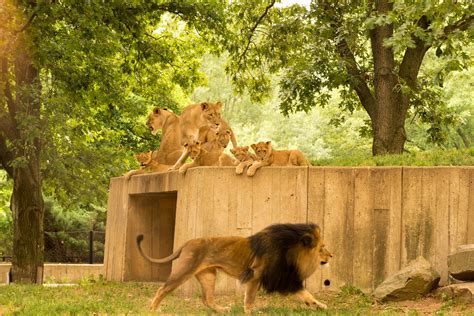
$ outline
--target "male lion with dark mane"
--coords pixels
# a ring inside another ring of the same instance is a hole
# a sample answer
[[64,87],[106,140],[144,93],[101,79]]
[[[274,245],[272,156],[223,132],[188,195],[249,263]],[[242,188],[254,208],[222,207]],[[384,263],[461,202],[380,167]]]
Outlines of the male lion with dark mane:
[[154,259],[145,254],[140,245],[144,235],[137,236],[137,246],[142,256],[152,263],[166,263],[178,259],[168,279],[163,286],[159,288],[150,306],[151,310],[156,310],[164,297],[193,276],[201,283],[203,304],[217,312],[230,311],[229,307],[218,306],[214,301],[214,290],[217,270],[221,270],[230,276],[240,280],[245,286],[244,310],[247,314],[252,311],[257,291],[261,287],[270,293],[275,292],[283,294],[294,294],[308,305],[326,309],[326,305],[316,300],[311,293],[304,289],[303,283],[316,269],[320,265],[326,264],[332,256],[325,248],[321,235],[321,231],[318,225],[311,223],[307,224],[274,224],[249,237],[214,237],[191,239],[174,253],[164,259]]

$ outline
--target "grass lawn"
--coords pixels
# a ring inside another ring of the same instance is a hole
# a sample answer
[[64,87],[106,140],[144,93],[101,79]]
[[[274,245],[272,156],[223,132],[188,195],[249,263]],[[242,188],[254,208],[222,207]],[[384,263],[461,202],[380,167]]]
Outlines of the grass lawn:
[[[159,285],[152,283],[119,283],[96,281],[86,281],[78,285],[68,286],[49,287],[28,285],[18,285],[0,286],[0,314],[53,315],[78,314],[148,314],[148,306]],[[311,310],[302,303],[291,297],[285,297],[277,295],[258,294],[255,315],[369,315],[395,315],[399,314],[418,315],[430,314],[443,315],[474,315],[474,304],[467,305],[448,300],[431,297],[410,301],[383,304],[377,303],[370,297],[352,287],[346,287],[337,293],[322,292],[315,297],[329,306],[328,311]],[[189,298],[184,298],[174,295],[169,295],[163,301],[161,307],[161,314],[211,314],[210,310],[202,305],[199,294]],[[216,295],[217,304],[233,306],[230,314],[243,314],[243,295]]]

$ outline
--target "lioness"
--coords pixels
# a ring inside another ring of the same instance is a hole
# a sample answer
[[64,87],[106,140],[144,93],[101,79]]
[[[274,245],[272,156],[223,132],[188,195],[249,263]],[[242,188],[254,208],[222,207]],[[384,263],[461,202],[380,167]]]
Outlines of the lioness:
[[316,300],[304,287],[303,282],[316,270],[317,266],[327,263],[332,256],[325,248],[320,229],[316,224],[278,224],[272,225],[249,237],[217,237],[193,239],[187,242],[174,253],[164,259],[154,259],[145,254],[140,245],[144,235],[137,236],[137,244],[140,254],[149,261],[155,263],[166,263],[177,259],[170,276],[163,286],[159,288],[150,306],[151,310],[157,309],[160,303],[165,296],[194,275],[201,285],[204,304],[217,312],[229,311],[230,307],[221,307],[214,302],[214,293],[216,274],[218,269],[246,284],[244,304],[244,309],[247,314],[252,310],[257,291],[261,286],[268,292],[278,292],[284,294],[294,294],[308,305],[326,309],[326,305]]
[[236,174],[240,175],[241,174],[242,174],[245,168],[252,165],[257,159],[257,156],[254,154],[249,152],[249,147],[247,146],[243,146],[239,147],[236,147],[230,150],[231,152],[239,162],[236,168]]
[[156,135],[159,129],[162,129],[162,135],[159,149],[154,152],[153,159],[163,164],[172,165],[181,157],[183,151],[181,143],[180,121],[180,117],[165,108],[155,107],[148,116],[147,125],[151,130],[152,134]]
[[[221,151],[224,151],[218,148],[212,151],[208,151],[203,148],[202,144],[198,141],[195,141],[190,144],[186,144],[185,147],[189,153],[189,155],[193,161],[185,164],[179,168],[179,173],[184,173],[190,168],[201,166],[234,166],[236,160]],[[217,139],[214,141],[217,142]]]
[[157,161],[153,159],[153,151],[143,153],[135,154],[134,156],[140,165],[142,169],[132,170],[125,174],[125,180],[129,180],[131,176],[151,172],[164,172],[168,170],[170,166],[168,165],[161,164]]
[[[221,102],[212,103],[208,102],[201,102],[201,103],[189,105],[183,111],[180,118],[181,145],[184,146],[193,142],[197,139],[199,139],[199,134],[200,128],[207,126],[218,126],[221,122],[221,118],[220,111],[223,105]],[[175,163],[171,169],[176,170],[185,161],[189,154],[189,152],[185,147],[183,153]]]
[[306,166],[310,165],[306,159],[301,151],[297,150],[272,150],[271,140],[266,142],[260,142],[251,145],[256,155],[258,160],[252,164],[247,171],[247,176],[253,176],[258,168],[265,166]]

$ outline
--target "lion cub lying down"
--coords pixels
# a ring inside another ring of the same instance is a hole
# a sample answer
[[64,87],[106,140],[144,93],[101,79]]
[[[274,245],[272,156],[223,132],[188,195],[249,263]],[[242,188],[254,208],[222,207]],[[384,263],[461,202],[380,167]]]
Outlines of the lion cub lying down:
[[249,237],[223,237],[199,238],[188,241],[174,253],[164,259],[154,259],[145,254],[140,246],[144,235],[137,236],[137,244],[140,254],[147,260],[153,263],[165,263],[176,260],[170,276],[163,286],[159,288],[150,306],[151,310],[156,310],[164,297],[193,276],[195,276],[201,285],[203,303],[210,308],[217,312],[229,311],[230,307],[221,307],[214,302],[214,290],[217,270],[221,270],[230,276],[240,280],[246,286],[244,304],[244,309],[247,314],[252,311],[257,291],[261,287],[268,292],[277,292],[283,294],[294,294],[307,305],[327,309],[326,305],[316,300],[304,287],[303,283],[316,269],[320,265],[326,264],[332,256],[326,249],[323,242],[320,227],[310,222],[309,224],[278,224],[272,225]]
[[164,172],[168,170],[170,166],[168,165],[161,164],[157,161],[153,159],[153,151],[148,151],[150,152],[140,153],[134,155],[142,169],[132,170],[125,174],[125,180],[129,180],[131,176],[151,172]]
[[236,168],[236,174],[240,175],[241,174],[242,174],[245,168],[250,166],[257,160],[257,156],[254,154],[249,152],[249,147],[247,146],[239,146],[241,147],[236,147],[230,150],[231,152],[238,161],[239,162]]
[[252,176],[255,174],[256,170],[264,166],[306,166],[310,165],[300,150],[272,150],[271,140],[266,142],[260,142],[251,145],[251,146],[255,153],[258,161],[252,164],[252,166],[248,168],[247,175]]

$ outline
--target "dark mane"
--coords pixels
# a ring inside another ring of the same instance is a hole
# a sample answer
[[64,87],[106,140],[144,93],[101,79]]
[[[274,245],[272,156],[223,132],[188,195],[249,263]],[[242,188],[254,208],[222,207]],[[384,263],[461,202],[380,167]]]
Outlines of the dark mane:
[[[299,245],[305,247],[312,248],[315,244],[314,237],[314,232],[318,226],[312,223],[306,224],[276,224],[268,227],[258,233],[248,237],[253,255],[258,258],[264,256],[269,259],[262,275],[261,282],[262,287],[268,292],[278,292],[284,294],[293,293],[303,289],[303,281],[298,270],[297,262],[292,262],[288,255],[289,250]],[[253,277],[253,270],[250,268],[242,274],[241,279],[242,283],[244,283]]]

